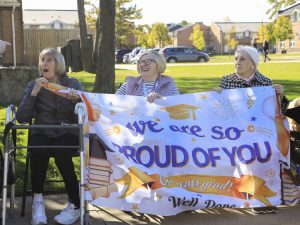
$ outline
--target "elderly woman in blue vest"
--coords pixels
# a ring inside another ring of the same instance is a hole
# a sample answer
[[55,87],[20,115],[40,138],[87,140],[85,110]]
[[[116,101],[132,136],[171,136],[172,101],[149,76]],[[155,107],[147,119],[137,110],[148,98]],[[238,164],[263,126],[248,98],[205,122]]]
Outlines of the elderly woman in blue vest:
[[178,95],[179,92],[173,80],[170,76],[162,75],[166,68],[166,61],[163,55],[153,50],[150,50],[143,53],[138,61],[137,70],[140,76],[135,77],[131,76],[127,76],[126,80],[115,94],[120,95],[126,95],[145,96],[150,103],[154,102],[155,99],[165,96]]

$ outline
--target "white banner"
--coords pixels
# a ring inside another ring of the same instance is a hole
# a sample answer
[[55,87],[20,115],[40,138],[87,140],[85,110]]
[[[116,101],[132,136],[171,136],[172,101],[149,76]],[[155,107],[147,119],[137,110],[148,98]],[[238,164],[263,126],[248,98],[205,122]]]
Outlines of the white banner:
[[160,215],[174,215],[182,211],[206,208],[241,208],[276,205],[281,204],[280,161],[286,161],[289,156],[289,149],[287,137],[288,131],[284,128],[282,118],[276,111],[276,99],[274,90],[270,87],[223,90],[220,94],[214,91],[167,97],[157,100],[152,104],[147,102],[145,97],[129,96],[122,96],[107,94],[83,93],[82,97],[87,107],[89,114],[89,129],[85,129],[86,137],[85,141],[88,146],[86,162],[86,199],[95,205],[116,208],[123,210]]

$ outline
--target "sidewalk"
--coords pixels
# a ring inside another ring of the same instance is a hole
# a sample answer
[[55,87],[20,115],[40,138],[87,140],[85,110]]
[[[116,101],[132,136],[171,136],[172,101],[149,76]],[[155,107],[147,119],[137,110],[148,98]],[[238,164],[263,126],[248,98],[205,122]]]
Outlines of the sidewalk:
[[[152,225],[156,224],[167,225],[251,225],[300,225],[300,205],[290,207],[282,206],[277,214],[257,215],[253,214],[250,209],[220,209],[200,210],[189,212],[184,212],[174,216],[165,217],[149,215],[143,215],[136,213],[125,213],[119,210],[105,209],[100,209],[93,207],[89,207],[90,219],[91,225],[130,225],[147,224]],[[48,224],[50,225],[55,224],[53,218],[59,211],[65,207],[67,199],[65,195],[51,195],[45,196],[46,212],[48,219]],[[27,200],[26,213],[24,218],[20,216],[21,197],[16,198],[15,214],[15,218],[7,218],[7,225],[30,225],[31,217],[31,203],[30,196]],[[76,225],[80,225],[77,221]],[[9,209],[7,214],[9,214]]]

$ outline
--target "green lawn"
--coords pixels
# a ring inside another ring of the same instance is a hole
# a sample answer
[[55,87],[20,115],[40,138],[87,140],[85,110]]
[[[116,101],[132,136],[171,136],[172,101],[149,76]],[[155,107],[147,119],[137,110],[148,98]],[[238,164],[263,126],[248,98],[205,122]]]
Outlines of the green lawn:
[[[217,87],[222,76],[233,72],[233,57],[229,63],[225,64],[203,63],[205,64],[193,63],[186,66],[180,65],[169,65],[166,70],[165,74],[170,75],[174,78],[177,85],[181,93],[191,93],[211,90],[213,87]],[[299,73],[300,69],[300,63],[290,61],[284,63],[280,62],[276,63],[261,63],[259,66],[259,71],[273,80],[274,83],[281,84],[285,87],[285,93],[290,100],[300,96],[300,91],[298,91],[300,84],[300,77]],[[77,73],[70,73],[70,75],[79,79],[82,83],[86,91],[92,91],[95,76],[96,75],[84,72]],[[131,75],[137,75],[136,70],[116,69],[116,88],[124,81],[126,76]]]
[[[168,66],[165,74],[171,75],[174,79],[181,93],[191,93],[211,90],[213,87],[217,87],[221,77],[229,73],[233,72],[233,56],[214,56],[209,63],[193,63],[188,66],[184,66],[183,64],[169,65]],[[290,100],[300,96],[300,77],[299,73],[300,69],[300,62],[292,62],[296,58],[300,59],[300,54],[273,55],[269,55],[274,63],[261,63],[259,66],[259,70],[265,75],[271,78],[275,83],[282,84],[285,89],[285,93]],[[80,72],[76,73],[70,73],[70,75],[80,80],[83,86],[85,91],[91,92],[92,91],[95,78],[95,74],[92,74],[84,72]],[[20,194],[20,188],[23,181],[21,171],[23,171],[25,151],[18,151],[17,164],[17,172],[18,176],[17,183],[17,194]],[[116,69],[116,89],[125,80],[126,75],[136,75],[136,70]],[[0,137],[2,141],[5,119],[5,109],[0,107]],[[58,172],[53,165],[53,161],[51,160],[47,176],[52,177],[58,177]],[[18,137],[18,143],[26,144],[26,132],[22,132]],[[282,63],[281,60],[289,60],[289,62]],[[3,149],[2,143],[0,143],[0,148]],[[75,161],[78,166],[78,160],[75,160]],[[218,64],[220,63],[227,63],[225,64]]]

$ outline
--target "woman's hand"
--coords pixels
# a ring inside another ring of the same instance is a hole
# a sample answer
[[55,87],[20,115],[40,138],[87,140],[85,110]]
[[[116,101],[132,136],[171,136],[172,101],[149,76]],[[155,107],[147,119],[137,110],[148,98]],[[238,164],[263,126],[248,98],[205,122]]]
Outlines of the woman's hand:
[[272,87],[275,89],[276,93],[280,95],[281,100],[282,99],[284,94],[284,90],[283,86],[278,84],[274,84]]
[[79,101],[81,99],[79,95],[78,96],[77,91],[71,88],[70,90],[69,88],[69,91],[67,95],[68,99],[69,99],[73,102],[75,103]]
[[41,78],[37,78],[35,81],[35,84],[31,93],[32,96],[37,96],[37,95],[40,91],[41,88],[46,86],[48,84],[48,80],[46,78],[42,77]]
[[218,92],[216,93],[221,93],[222,92],[222,88],[218,87],[214,88],[213,87],[213,91]]
[[147,101],[150,103],[153,103],[155,100],[156,99],[163,97],[162,96],[155,92],[150,92],[152,93],[149,93],[147,97]]

